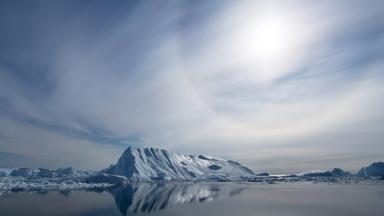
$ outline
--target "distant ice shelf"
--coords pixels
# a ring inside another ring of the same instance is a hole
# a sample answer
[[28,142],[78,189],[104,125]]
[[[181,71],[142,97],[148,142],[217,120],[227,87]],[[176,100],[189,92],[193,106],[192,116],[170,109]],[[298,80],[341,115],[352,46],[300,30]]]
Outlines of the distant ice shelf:
[[79,189],[100,188],[104,188],[113,185],[109,183],[88,183],[84,181],[84,178],[94,175],[98,172],[94,171],[76,171],[71,168],[59,169],[54,170],[48,169],[15,168],[0,168],[0,191],[31,191],[38,190],[36,191],[47,190],[66,190]]
[[85,189],[91,189],[104,188],[112,186],[114,184],[104,183],[87,183],[73,179],[51,179],[45,178],[29,179],[21,177],[4,177],[0,179],[0,191],[10,191],[14,192],[23,191],[33,191],[56,190],[60,190],[60,191],[64,190]]

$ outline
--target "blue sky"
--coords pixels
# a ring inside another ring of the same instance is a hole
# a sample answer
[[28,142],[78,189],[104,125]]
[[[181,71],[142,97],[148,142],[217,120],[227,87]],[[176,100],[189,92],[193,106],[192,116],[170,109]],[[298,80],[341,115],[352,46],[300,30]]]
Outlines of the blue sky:
[[127,146],[152,146],[182,153],[204,153],[240,161],[257,171],[292,172],[310,169],[324,169],[338,166],[352,170],[375,161],[384,159],[384,86],[384,6],[382,1],[150,1],[3,1],[0,7],[0,166],[53,167],[71,166],[81,169],[100,169],[114,162]]

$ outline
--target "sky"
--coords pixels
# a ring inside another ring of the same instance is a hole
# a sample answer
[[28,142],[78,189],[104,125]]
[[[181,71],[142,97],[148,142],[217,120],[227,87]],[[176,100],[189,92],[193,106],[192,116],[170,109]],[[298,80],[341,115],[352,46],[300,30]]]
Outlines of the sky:
[[155,1],[100,1],[22,1],[0,0],[0,167],[38,167],[53,168],[71,166],[77,169],[101,169],[115,162],[127,146],[164,148],[177,153],[210,155],[238,161],[258,172],[284,173],[338,167],[354,171],[375,161],[384,161],[384,2],[370,0],[352,1],[244,1],[204,0],[190,1],[177,0]]

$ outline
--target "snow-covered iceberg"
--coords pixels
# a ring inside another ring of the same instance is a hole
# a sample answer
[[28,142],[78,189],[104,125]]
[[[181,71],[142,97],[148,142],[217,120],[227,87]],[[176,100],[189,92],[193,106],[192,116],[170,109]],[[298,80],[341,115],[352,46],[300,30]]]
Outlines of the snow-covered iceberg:
[[108,174],[104,173],[101,173],[97,174],[84,178],[84,182],[87,183],[96,183],[94,184],[102,183],[106,183],[116,185],[124,185],[128,183],[128,181],[126,177],[125,176],[113,175]]
[[304,172],[297,174],[297,176],[312,177],[344,177],[349,176],[352,174],[349,172],[347,172],[339,168],[334,168],[334,169],[330,171],[322,170],[313,170]]
[[384,177],[384,162],[376,162],[366,167],[361,168],[359,172],[358,171],[358,175],[366,177],[373,176],[379,176]]
[[71,168],[50,169],[34,168],[0,168],[0,191],[30,191],[53,190],[62,190],[81,189],[104,188],[114,184],[107,182],[85,182],[84,179],[85,178],[96,175],[97,172],[93,171],[83,171],[75,170]]
[[237,162],[209,156],[176,154],[163,149],[147,148],[136,148],[136,149],[129,147],[122,155],[116,164],[111,166],[108,168],[101,171],[103,173],[125,176],[131,181],[156,181],[179,180],[203,180],[226,181],[232,181],[248,179],[254,177],[255,175],[253,171]]
[[85,171],[75,170],[70,167],[66,168],[53,169],[33,168],[0,168],[0,177],[14,177],[35,178],[78,178],[85,177],[90,175],[94,175],[95,171]]

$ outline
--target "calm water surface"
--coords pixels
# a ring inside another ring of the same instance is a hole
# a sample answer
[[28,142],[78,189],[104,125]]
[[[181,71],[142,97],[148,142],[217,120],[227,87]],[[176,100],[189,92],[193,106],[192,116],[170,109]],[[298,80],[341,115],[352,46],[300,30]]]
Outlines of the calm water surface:
[[265,184],[208,183],[170,183],[166,184],[142,184],[130,185],[124,188],[116,188],[106,191],[99,192],[91,191],[73,191],[59,192],[55,191],[34,193],[12,193],[0,195],[0,216],[10,215],[14,216],[21,215],[76,215],[80,216],[103,215],[119,216],[124,215],[158,215],[179,216],[183,215],[242,216],[258,216],[277,216],[281,215],[288,216],[309,215],[314,216],[318,215],[355,216],[384,216],[384,184],[366,184],[362,183],[345,185],[341,184],[311,183],[286,183],[269,185]]

